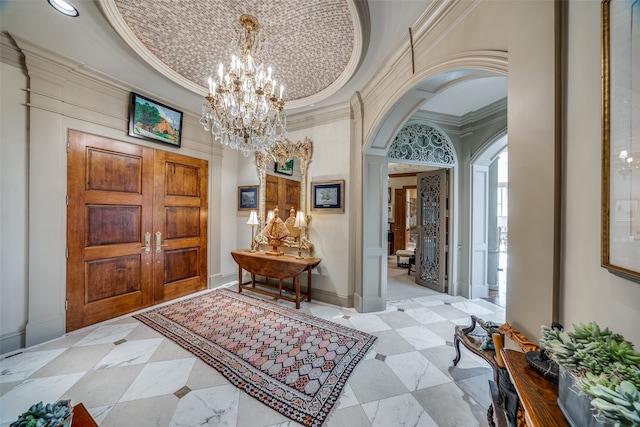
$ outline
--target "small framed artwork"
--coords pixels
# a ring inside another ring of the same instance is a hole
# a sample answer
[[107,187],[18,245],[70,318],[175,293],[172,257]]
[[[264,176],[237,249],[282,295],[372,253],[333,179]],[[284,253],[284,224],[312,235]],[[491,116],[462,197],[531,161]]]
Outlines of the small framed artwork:
[[344,180],[333,180],[335,181],[317,182],[311,182],[311,192],[312,200],[311,211],[326,212],[344,212]]
[[274,172],[277,173],[286,175],[291,176],[293,175],[293,169],[294,161],[293,159],[289,161],[288,160],[285,164],[276,162],[274,164]]
[[388,222],[392,223],[393,222],[394,222],[393,212],[394,212],[393,204],[389,203],[388,206]]
[[256,186],[238,186],[238,211],[249,210],[254,210],[258,208],[258,188],[257,184]]
[[134,137],[157,142],[165,143],[177,147],[181,147],[181,139],[183,114],[182,112],[133,92],[132,91],[130,103],[129,135]]

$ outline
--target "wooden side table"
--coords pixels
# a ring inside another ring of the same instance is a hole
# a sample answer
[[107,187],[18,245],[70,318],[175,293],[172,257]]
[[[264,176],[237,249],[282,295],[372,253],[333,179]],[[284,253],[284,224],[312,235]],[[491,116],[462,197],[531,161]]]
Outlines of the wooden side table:
[[[300,301],[311,301],[312,279],[311,270],[321,262],[321,258],[307,257],[299,259],[292,255],[286,254],[279,256],[269,255],[265,252],[260,251],[252,252],[240,249],[231,251],[232,256],[238,265],[238,292],[241,293],[243,289],[286,300],[296,303],[296,309],[300,308]],[[284,294],[283,280],[287,278],[293,278],[293,286],[294,298]],[[307,271],[307,292],[301,291],[300,274]],[[242,275],[243,269],[251,273],[251,282],[245,286],[242,282]],[[278,279],[278,285],[268,282],[267,278]],[[265,277],[264,281],[256,280],[256,275]]]
[[98,425],[95,421],[91,416],[86,408],[83,403],[79,403],[73,407],[72,427],[98,427]]
[[558,385],[546,379],[532,368],[526,360],[523,352],[503,348],[501,352],[505,365],[519,398],[520,404],[523,408],[527,424],[531,427],[562,427],[569,426],[557,403],[558,393]]

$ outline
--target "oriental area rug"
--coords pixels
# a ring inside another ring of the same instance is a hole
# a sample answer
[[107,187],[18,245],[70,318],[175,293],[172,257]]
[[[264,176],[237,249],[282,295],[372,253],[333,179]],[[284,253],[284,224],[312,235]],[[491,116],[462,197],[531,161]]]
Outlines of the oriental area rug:
[[301,424],[309,426],[321,426],[331,411],[355,366],[362,360],[376,340],[375,336],[266,301],[224,289],[219,289],[135,315],[135,318],[169,338],[198,357],[221,373],[234,385],[283,415]]

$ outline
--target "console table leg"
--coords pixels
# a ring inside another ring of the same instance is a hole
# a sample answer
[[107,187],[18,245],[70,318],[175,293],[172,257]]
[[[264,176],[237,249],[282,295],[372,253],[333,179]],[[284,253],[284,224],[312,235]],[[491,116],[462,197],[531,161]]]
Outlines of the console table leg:
[[307,271],[308,274],[307,279],[307,288],[308,296],[307,298],[309,302],[311,302],[311,298],[312,280],[312,275],[311,268],[308,268]]
[[238,269],[238,293],[241,293],[242,291],[242,267],[239,266]]
[[300,309],[300,276],[299,274],[295,276],[294,277],[294,283],[296,298],[295,296],[296,304],[296,309]]

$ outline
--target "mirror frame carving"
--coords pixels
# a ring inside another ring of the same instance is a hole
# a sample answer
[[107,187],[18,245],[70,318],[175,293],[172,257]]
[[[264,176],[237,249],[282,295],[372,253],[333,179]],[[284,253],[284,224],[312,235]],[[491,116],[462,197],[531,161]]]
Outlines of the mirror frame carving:
[[[255,159],[259,180],[259,206],[258,215],[260,223],[259,231],[266,225],[266,174],[268,165],[272,161],[283,164],[294,159],[298,159],[301,171],[300,208],[304,213],[308,227],[310,222],[310,218],[307,212],[307,174],[308,166],[311,160],[313,148],[312,141],[307,137],[302,141],[293,142],[286,138],[283,138],[264,152],[255,152]],[[300,243],[287,240],[284,241],[284,246],[289,247],[302,249],[311,253],[313,250],[313,244],[308,239],[308,233],[301,233],[300,238]],[[257,245],[268,245],[267,238],[260,233],[255,237]]]

